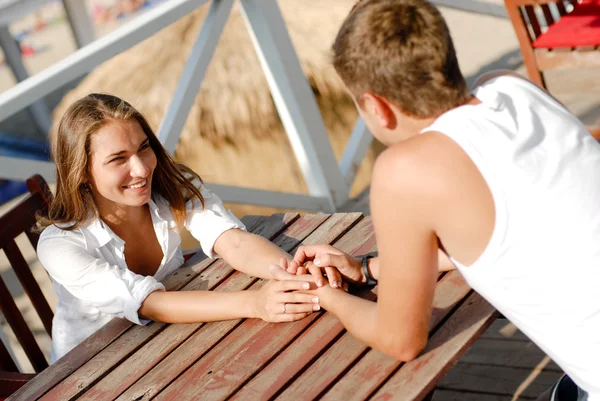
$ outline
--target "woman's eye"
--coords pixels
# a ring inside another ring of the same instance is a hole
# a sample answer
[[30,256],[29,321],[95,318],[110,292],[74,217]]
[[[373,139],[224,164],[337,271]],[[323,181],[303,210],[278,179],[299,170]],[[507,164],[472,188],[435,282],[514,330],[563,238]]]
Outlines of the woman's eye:
[[147,142],[146,144],[142,145],[140,149],[141,151],[142,149],[142,151],[150,148],[150,146]]
[[125,157],[118,156],[120,157],[116,157],[109,162],[111,163],[115,162],[119,162],[125,159],[123,158]]

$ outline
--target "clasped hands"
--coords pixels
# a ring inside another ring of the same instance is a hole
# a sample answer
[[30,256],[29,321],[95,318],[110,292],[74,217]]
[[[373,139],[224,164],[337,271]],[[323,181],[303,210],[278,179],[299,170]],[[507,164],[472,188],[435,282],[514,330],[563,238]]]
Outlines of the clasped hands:
[[276,301],[271,303],[269,309],[260,314],[264,320],[273,321],[294,321],[304,318],[314,311],[318,311],[322,307],[326,309],[333,291],[347,291],[349,284],[359,285],[367,282],[363,273],[360,261],[341,251],[329,245],[316,245],[312,246],[302,246],[298,248],[291,263],[282,258],[279,265],[271,264],[270,269],[273,279],[264,285],[265,295]]

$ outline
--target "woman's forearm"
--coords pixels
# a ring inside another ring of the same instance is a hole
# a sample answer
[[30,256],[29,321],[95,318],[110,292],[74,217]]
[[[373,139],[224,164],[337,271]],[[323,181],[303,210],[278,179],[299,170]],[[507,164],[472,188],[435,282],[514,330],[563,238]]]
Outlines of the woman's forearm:
[[284,258],[290,262],[291,256],[265,238],[239,230],[231,230],[222,234],[215,244],[215,251],[235,269],[250,275],[268,279],[272,278],[269,268],[270,264],[280,264],[280,259]]
[[141,317],[165,323],[193,323],[255,317],[256,313],[254,308],[256,291],[237,291],[233,292],[207,291],[155,291],[146,297],[138,312]]

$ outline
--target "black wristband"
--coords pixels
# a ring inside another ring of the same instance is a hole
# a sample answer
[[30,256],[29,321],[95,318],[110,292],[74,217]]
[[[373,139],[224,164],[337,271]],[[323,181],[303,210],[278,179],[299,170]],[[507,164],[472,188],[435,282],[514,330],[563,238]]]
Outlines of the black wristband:
[[369,286],[373,286],[377,284],[377,280],[374,279],[371,275],[368,268],[368,260],[374,257],[375,256],[369,255],[367,254],[362,257],[361,264],[364,276],[365,276],[366,280],[366,285]]

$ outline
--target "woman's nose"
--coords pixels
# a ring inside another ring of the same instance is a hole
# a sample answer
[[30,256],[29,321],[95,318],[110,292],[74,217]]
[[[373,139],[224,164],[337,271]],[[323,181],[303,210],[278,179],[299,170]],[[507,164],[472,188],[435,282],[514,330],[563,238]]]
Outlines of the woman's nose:
[[148,175],[149,169],[145,162],[139,157],[137,155],[133,155],[131,159],[132,166],[131,167],[131,175],[134,177],[144,177]]

